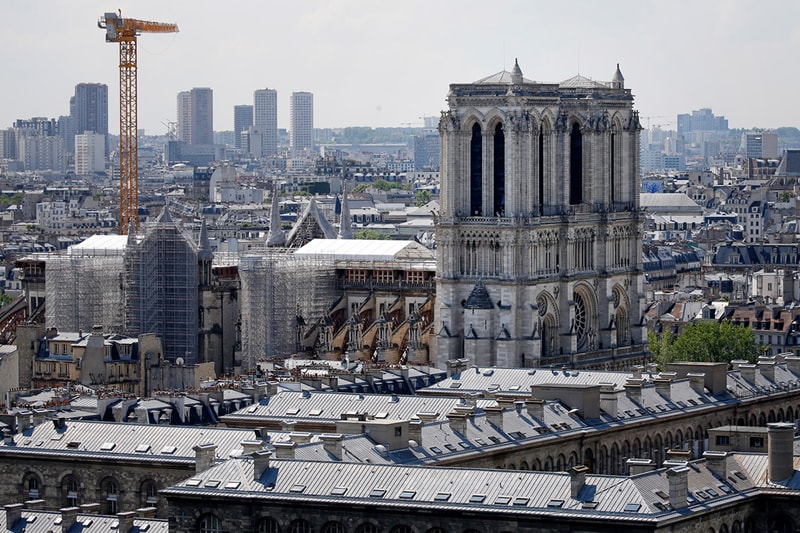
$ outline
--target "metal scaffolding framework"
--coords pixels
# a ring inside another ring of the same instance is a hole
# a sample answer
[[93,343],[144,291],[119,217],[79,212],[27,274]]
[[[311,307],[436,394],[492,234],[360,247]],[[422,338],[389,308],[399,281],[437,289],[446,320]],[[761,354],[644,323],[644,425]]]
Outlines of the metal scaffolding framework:
[[329,306],[336,296],[334,263],[331,258],[300,258],[285,249],[267,249],[261,254],[241,257],[239,268],[242,290],[241,306],[242,348],[242,370],[255,369],[258,359],[288,357],[297,352],[303,324],[310,326],[325,318]]
[[102,324],[104,332],[119,333],[124,332],[124,267],[122,254],[97,255],[89,251],[77,252],[60,255],[47,255],[46,260],[47,272],[45,286],[47,304],[45,314],[47,327],[56,327],[63,331],[91,331],[93,326]]
[[128,239],[126,262],[128,294],[126,300],[126,333],[133,335],[152,332],[161,338],[164,349],[164,357],[174,362],[181,358],[186,365],[197,363],[198,349],[198,247],[191,237],[183,233],[171,219],[165,209],[152,226],[148,224],[143,234]]

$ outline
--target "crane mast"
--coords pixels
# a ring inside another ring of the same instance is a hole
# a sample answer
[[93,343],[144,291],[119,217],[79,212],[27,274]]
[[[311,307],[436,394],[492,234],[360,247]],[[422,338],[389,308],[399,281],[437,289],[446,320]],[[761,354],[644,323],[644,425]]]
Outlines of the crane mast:
[[169,33],[179,31],[176,24],[147,21],[124,18],[119,13],[108,12],[98,22],[98,27],[106,30],[106,42],[118,42],[120,46],[119,61],[120,89],[120,134],[119,138],[120,176],[119,207],[120,211],[119,228],[120,234],[127,234],[129,226],[138,229],[138,108],[137,81],[137,36],[143,32],[158,33]]

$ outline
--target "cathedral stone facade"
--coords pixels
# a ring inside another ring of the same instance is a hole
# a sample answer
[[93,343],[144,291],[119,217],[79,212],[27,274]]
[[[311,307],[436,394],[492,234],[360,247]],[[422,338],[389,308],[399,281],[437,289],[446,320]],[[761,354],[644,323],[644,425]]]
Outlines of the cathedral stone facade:
[[602,83],[578,76],[560,83],[540,83],[524,78],[518,63],[511,72],[505,71],[469,84],[451,84],[448,96],[449,109],[443,112],[439,126],[441,141],[441,208],[435,232],[438,251],[436,363],[465,358],[474,364],[508,367],[566,365],[613,369],[642,355],[646,333],[640,322],[643,308],[639,191],[639,118],[619,67],[610,82]]

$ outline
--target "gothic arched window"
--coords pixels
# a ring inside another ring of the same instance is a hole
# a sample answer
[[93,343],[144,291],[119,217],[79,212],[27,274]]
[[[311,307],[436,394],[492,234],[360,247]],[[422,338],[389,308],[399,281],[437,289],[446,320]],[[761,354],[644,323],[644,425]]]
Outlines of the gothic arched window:
[[476,123],[472,128],[472,133],[470,147],[470,216],[482,216],[482,171],[483,159],[482,136],[480,125]]
[[583,191],[583,178],[582,174],[583,166],[583,156],[582,135],[579,124],[574,122],[570,136],[570,156],[569,197],[569,204],[573,205],[582,203],[583,199],[582,195]]
[[494,209],[492,215],[499,216],[503,216],[505,211],[505,141],[503,128],[501,124],[497,124],[494,131],[493,176],[493,185]]

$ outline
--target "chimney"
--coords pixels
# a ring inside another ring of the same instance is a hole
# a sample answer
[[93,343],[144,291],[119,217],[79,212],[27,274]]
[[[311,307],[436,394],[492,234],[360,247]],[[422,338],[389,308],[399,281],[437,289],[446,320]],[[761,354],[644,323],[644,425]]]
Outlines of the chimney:
[[768,423],[768,469],[769,481],[775,482],[787,479],[793,474],[793,444],[795,428],[794,424],[786,422],[779,422],[777,423]]
[[785,361],[788,370],[794,374],[800,376],[800,357],[794,356],[786,356]]
[[79,505],[81,514],[99,514],[101,506],[100,503],[94,502],[92,503],[83,504]]
[[655,363],[648,363],[644,366],[646,366],[646,371],[651,374],[657,372],[658,370],[658,365]]
[[323,442],[323,446],[324,450],[334,456],[338,460],[342,460],[343,456],[343,442],[344,436],[341,434],[320,434],[319,437]]
[[272,452],[268,450],[260,450],[251,454],[253,459],[254,470],[253,477],[253,481],[260,481],[263,474],[269,467],[269,462]]
[[281,428],[283,431],[288,432],[290,433],[294,431],[294,429],[296,422],[292,420],[284,420],[280,422]]
[[586,475],[589,469],[584,465],[577,465],[568,470],[570,477],[571,498],[578,499],[578,495],[585,485]]
[[748,362],[747,360],[735,359],[736,360],[731,360],[732,370],[737,371],[735,370],[740,370],[740,366],[743,364],[747,364]]
[[39,498],[39,499],[28,500],[24,502],[25,508],[28,510],[40,510],[44,509],[45,503],[44,499]]
[[635,458],[631,458],[626,461],[628,468],[628,475],[632,476],[647,472],[653,471],[656,466],[652,459]]
[[136,509],[136,514],[138,518],[145,519],[152,519],[156,518],[157,508],[151,506],[149,507],[145,507]]
[[631,368],[632,373],[632,377],[635,379],[641,379],[644,370],[644,366],[640,365],[636,365]]
[[134,520],[136,516],[136,512],[132,511],[122,512],[117,513],[118,523],[118,527],[117,529],[118,533],[127,533],[133,528],[134,524]]
[[13,446],[14,444],[14,438],[11,429],[4,429],[3,431],[4,443],[5,446]]
[[669,468],[666,472],[669,484],[669,501],[673,510],[678,510],[687,507],[688,479],[689,468],[685,466]]
[[193,447],[195,454],[195,465],[196,473],[200,473],[215,465],[217,445],[211,443],[207,443],[205,444],[197,445]]
[[516,399],[502,396],[500,396],[495,398],[495,400],[504,410],[508,410],[513,409],[515,405]]
[[453,431],[462,435],[466,435],[467,427],[467,415],[462,413],[452,412],[446,415],[449,421],[450,426]]
[[421,423],[426,424],[434,422],[439,418],[438,413],[430,412],[420,412],[415,415],[423,422]]
[[539,421],[544,422],[544,410],[545,400],[531,398],[526,401],[527,407],[527,411],[529,415]]
[[643,379],[628,379],[624,386],[627,396],[633,401],[639,404],[641,404],[642,395]]
[[662,377],[654,378],[653,382],[657,393],[668,400],[671,400],[671,388],[672,380]]
[[752,364],[740,364],[739,367],[740,373],[742,378],[751,384],[755,384],[755,377],[756,365]]
[[492,405],[483,407],[485,413],[487,422],[493,425],[502,431],[503,431],[503,416],[504,411],[502,407],[498,406],[490,406]]
[[308,432],[291,432],[289,436],[290,436],[291,440],[299,444],[304,444],[311,442],[312,434]]
[[757,367],[763,376],[773,382],[775,381],[775,366],[776,364],[774,360],[765,361],[763,360],[759,360]]
[[22,517],[22,512],[25,507],[25,505],[21,503],[15,504],[9,504],[4,506],[6,514],[6,526],[7,530],[15,530],[14,526]]
[[273,443],[275,450],[276,454],[276,458],[283,459],[295,459],[295,453],[296,443],[290,440],[291,441]]
[[703,395],[705,394],[705,373],[691,373],[686,373],[689,380],[690,388],[698,394]]
[[673,449],[671,448],[666,451],[666,457],[668,461],[679,461],[685,463],[691,460],[692,456],[692,450]]
[[414,441],[417,446],[421,446],[423,442],[423,438],[422,431],[424,423],[418,419],[413,419],[409,421],[409,441]]
[[709,470],[720,479],[725,480],[727,476],[727,462],[728,452],[724,451],[716,451],[708,450],[703,453],[703,457],[706,459],[706,463]]
[[[66,507],[60,509],[61,517],[61,529],[62,533],[66,533],[77,523],[77,519],[80,508],[78,507]],[[127,530],[124,531],[127,533]]]
[[242,447],[242,451],[243,455],[251,455],[256,452],[263,448],[262,441],[256,440],[244,440],[239,443]]
[[614,388],[614,385],[610,383],[600,383],[600,409],[610,416],[612,417],[616,417],[618,413],[618,401],[617,394]]

